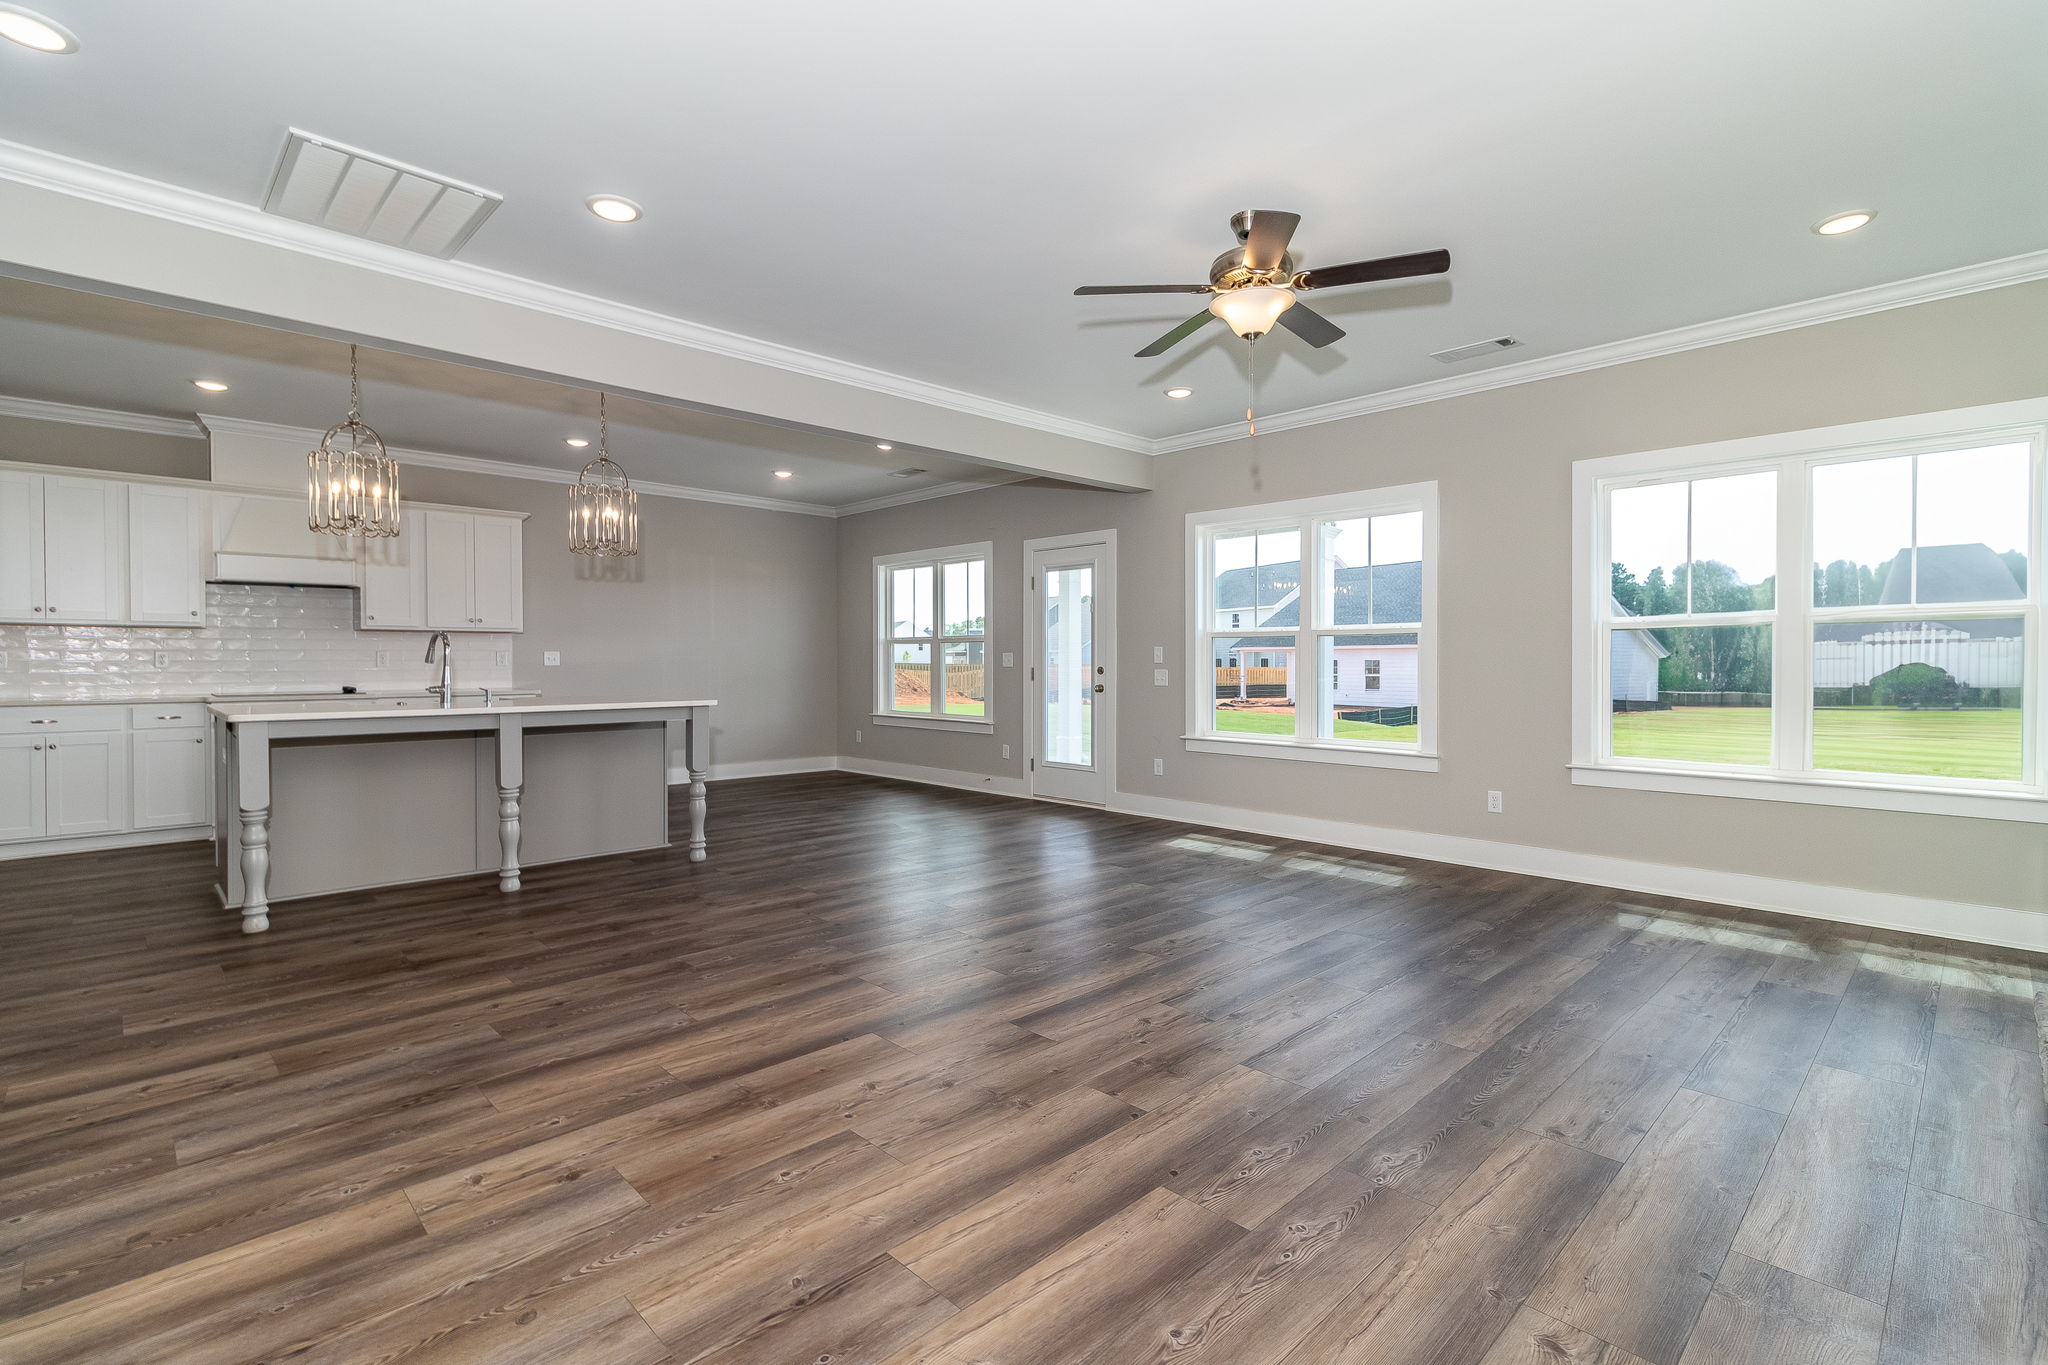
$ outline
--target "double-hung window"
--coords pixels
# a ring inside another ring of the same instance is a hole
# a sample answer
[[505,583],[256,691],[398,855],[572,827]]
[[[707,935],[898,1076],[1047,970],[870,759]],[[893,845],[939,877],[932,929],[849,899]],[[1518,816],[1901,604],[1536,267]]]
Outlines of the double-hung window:
[[875,719],[880,723],[979,730],[993,729],[987,718],[986,609],[991,544],[985,542],[875,558],[877,654]]
[[2048,444],[2048,402],[2028,402],[1579,463],[1579,562],[1574,779],[1580,783],[2048,821],[2048,769],[2038,717],[2043,650],[2039,617],[2044,444]]
[[1421,483],[1368,492],[1191,514],[1187,522],[1190,613],[1186,747],[1190,750],[1436,770],[1434,597],[1437,485]]

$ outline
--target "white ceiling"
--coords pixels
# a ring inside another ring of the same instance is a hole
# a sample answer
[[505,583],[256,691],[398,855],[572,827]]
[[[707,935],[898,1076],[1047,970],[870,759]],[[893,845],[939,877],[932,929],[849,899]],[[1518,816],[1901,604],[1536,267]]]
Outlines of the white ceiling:
[[[189,420],[196,412],[317,430],[342,420],[347,406],[347,348],[334,341],[0,276],[0,395]],[[1001,483],[1016,476],[932,452],[810,433],[639,400],[612,398],[608,406],[611,452],[636,480],[836,508],[956,482]],[[365,416],[390,445],[572,471],[597,454],[597,396],[574,387],[426,358],[364,349],[361,353]],[[197,377],[229,382],[226,393],[203,393],[190,382]],[[573,435],[592,442],[580,451],[564,444]],[[927,471],[907,478],[891,474],[907,466]],[[793,471],[789,481],[774,478],[777,468]]]
[[[343,6],[252,0],[33,0],[83,42],[69,58],[0,50],[0,127],[20,142],[247,203],[259,202],[290,124],[498,191],[507,198],[460,259],[1148,438],[1224,423],[1244,407],[1242,349],[1217,328],[1159,361],[1130,353],[1194,310],[1194,300],[1070,297],[1077,283],[1199,281],[1240,206],[1300,211],[1302,265],[1448,246],[1456,262],[1448,279],[1332,292],[1314,303],[1352,334],[1322,353],[1279,335],[1263,357],[1261,409],[1304,407],[2048,247],[2048,120],[2040,117],[2048,8],[2034,0],[1732,0],[1697,6],[1622,0],[1470,0],[1455,6],[1334,1],[1260,10],[1236,0],[950,5],[908,0],[766,0],[723,6],[596,0],[358,0]],[[1428,352],[1505,333],[1525,347],[1447,368]],[[621,229],[582,208],[597,190],[638,199],[647,220]],[[1863,233],[1823,240],[1808,225],[1850,207],[1881,213]]]

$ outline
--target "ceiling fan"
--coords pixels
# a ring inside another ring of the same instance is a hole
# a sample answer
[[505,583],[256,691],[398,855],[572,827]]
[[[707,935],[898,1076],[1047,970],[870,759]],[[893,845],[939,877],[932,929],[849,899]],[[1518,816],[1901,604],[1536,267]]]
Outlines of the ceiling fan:
[[1279,323],[1314,347],[1323,347],[1345,335],[1344,331],[1296,298],[1299,291],[1438,274],[1450,269],[1448,250],[1427,251],[1296,272],[1287,248],[1299,221],[1299,214],[1269,210],[1244,210],[1232,216],[1231,226],[1240,245],[1219,255],[1209,268],[1209,284],[1193,285],[1082,286],[1075,295],[1184,293],[1213,295],[1208,307],[1136,353],[1139,358],[1161,355],[1214,319],[1221,319],[1240,337],[1253,342]]

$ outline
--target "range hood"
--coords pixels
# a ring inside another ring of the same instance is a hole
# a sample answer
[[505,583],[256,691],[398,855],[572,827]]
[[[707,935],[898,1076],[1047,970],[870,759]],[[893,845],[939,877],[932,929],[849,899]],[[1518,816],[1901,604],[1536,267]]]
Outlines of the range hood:
[[213,494],[214,560],[209,579],[216,582],[275,584],[297,586],[357,587],[359,580],[354,542],[310,531],[303,497],[220,491]]

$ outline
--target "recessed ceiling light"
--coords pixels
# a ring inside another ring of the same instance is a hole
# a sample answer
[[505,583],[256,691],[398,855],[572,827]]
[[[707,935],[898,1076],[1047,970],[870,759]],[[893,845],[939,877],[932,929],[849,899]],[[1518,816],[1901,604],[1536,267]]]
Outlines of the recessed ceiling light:
[[893,444],[885,442],[877,442],[876,448],[883,451],[889,451],[893,449]]
[[1852,232],[1869,224],[1876,216],[1874,212],[1866,211],[1855,211],[1832,216],[1814,225],[1812,230],[1817,234],[1827,236],[1841,235]]
[[226,382],[210,379],[195,379],[190,382],[197,388],[207,392],[213,393],[226,392],[230,387]]
[[1193,389],[1186,387],[1175,387],[1164,391],[1167,397],[1177,399],[1184,399],[1192,395]]
[[632,201],[618,196],[601,194],[592,196],[585,201],[590,211],[601,218],[614,223],[631,223],[641,218],[643,211],[639,205]]
[[69,54],[79,49],[78,40],[70,31],[39,13],[13,4],[0,3],[0,37],[36,51],[52,54]]
[[775,470],[773,476],[779,479],[789,479],[793,477],[793,471],[787,470]]
[[565,444],[570,447],[580,449],[589,446],[589,441],[585,438],[573,437],[566,439]]

